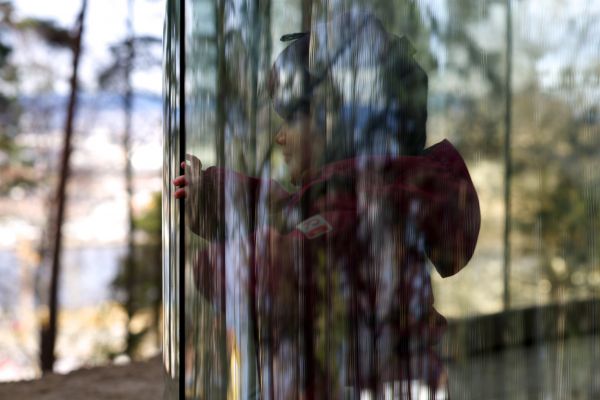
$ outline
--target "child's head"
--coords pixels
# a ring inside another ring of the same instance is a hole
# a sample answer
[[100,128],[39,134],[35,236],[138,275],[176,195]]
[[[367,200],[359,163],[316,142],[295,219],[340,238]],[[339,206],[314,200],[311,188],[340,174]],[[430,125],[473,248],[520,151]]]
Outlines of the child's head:
[[314,113],[311,109],[314,105],[314,98],[309,86],[314,84],[307,69],[308,51],[310,34],[297,34],[295,42],[286,48],[278,57],[272,68],[269,89],[275,111],[282,117],[284,121],[275,134],[275,143],[280,146],[291,177],[292,182],[299,183],[304,172],[317,167],[324,162],[323,157],[325,146],[325,131],[323,126],[316,124],[313,118]]
[[[276,136],[276,142],[281,145],[293,179],[310,167],[323,163],[365,155],[412,155],[420,153],[425,146],[427,109],[427,76],[414,59],[409,41],[386,32],[379,20],[369,14],[346,13],[325,24],[316,24],[310,33],[291,35],[293,42],[281,52],[272,67],[269,88],[275,111],[286,121]],[[287,136],[297,138],[292,142],[297,144],[292,152]],[[312,153],[299,155],[289,154],[296,151]]]
[[287,118],[278,130],[275,136],[275,143],[280,146],[283,153],[285,162],[288,166],[290,176],[292,183],[300,183],[303,175],[307,171],[316,169],[324,163],[323,157],[326,146],[325,143],[325,135],[320,131],[320,127],[315,126],[309,114],[298,112],[291,117]]

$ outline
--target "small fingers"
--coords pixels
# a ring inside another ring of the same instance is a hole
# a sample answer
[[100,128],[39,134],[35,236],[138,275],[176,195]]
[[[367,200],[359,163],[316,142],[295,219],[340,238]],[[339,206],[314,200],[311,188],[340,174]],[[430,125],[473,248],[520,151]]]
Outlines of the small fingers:
[[182,175],[174,179],[173,180],[173,184],[176,186],[184,186],[188,183],[184,175]]
[[187,193],[185,188],[182,188],[175,191],[174,196],[176,199],[185,198],[187,197]]

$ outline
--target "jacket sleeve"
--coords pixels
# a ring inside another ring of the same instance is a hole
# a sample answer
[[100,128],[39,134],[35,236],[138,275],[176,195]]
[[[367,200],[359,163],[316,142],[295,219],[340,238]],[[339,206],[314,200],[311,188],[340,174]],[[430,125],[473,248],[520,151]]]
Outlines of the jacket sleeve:
[[428,256],[442,277],[447,277],[456,273],[464,267],[471,258],[474,252],[480,228],[480,208],[477,194],[463,159],[455,148],[448,141],[444,141],[431,148],[425,155],[425,167],[419,185],[426,195],[424,199],[423,216],[423,228],[425,235],[425,249]]
[[[247,246],[254,243],[256,234],[255,227],[250,227],[248,220],[242,221],[238,219],[246,219],[260,201],[259,196],[264,197],[268,195],[270,203],[275,207],[281,207],[290,194],[273,180],[262,180],[229,170],[215,167],[211,167],[202,172],[201,184],[191,185],[186,204],[186,222],[191,231],[206,240],[205,246],[200,250],[192,254],[193,276],[196,288],[208,299],[214,300],[221,298],[220,293],[225,290],[226,284],[224,278],[227,274],[240,273],[245,276],[247,268],[253,265],[252,261],[240,259],[226,263],[225,254],[227,246]],[[227,237],[220,237],[219,230],[224,229],[227,222],[242,226],[247,226],[249,235],[238,237],[239,243],[230,243]],[[237,211],[232,221],[221,217],[222,209],[228,201]]]

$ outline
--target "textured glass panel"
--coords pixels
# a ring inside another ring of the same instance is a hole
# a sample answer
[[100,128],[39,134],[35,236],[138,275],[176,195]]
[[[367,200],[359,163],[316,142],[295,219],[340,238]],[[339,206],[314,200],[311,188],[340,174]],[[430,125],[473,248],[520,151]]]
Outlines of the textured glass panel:
[[599,220],[598,209],[600,176],[597,169],[600,144],[598,109],[599,79],[599,50],[597,45],[600,35],[596,22],[600,14],[600,5],[596,2],[564,3],[546,0],[541,2],[529,1],[515,3],[513,28],[514,44],[513,58],[514,76],[512,84],[513,136],[513,175],[514,263],[511,285],[511,299],[514,306],[584,300],[597,295],[600,281],[598,251],[600,244],[597,234]]
[[[170,182],[178,170],[177,138],[166,140],[166,203],[174,206],[173,195],[185,196],[185,394],[192,399],[596,398],[600,392],[595,382],[599,345],[593,333],[598,329],[598,177],[595,166],[598,155],[598,29],[595,24],[600,8],[591,2],[533,1],[423,1],[185,0],[185,111],[186,175],[173,187]],[[165,209],[166,239],[165,315],[177,321],[177,215],[174,207]],[[172,356],[178,352],[176,324],[170,323],[164,346]]]
[[180,15],[179,2],[169,0],[167,4],[163,46],[163,160],[163,205],[162,218],[163,240],[163,360],[165,372],[165,399],[177,399],[179,395],[179,293],[179,245],[178,212],[177,202],[173,197],[172,181],[179,173],[180,119],[179,113],[180,109],[180,53],[180,31],[179,27]]

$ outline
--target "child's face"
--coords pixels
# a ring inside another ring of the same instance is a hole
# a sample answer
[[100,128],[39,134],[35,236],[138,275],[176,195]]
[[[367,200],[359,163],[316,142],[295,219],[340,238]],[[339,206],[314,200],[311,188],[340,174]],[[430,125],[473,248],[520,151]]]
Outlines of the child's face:
[[319,166],[324,147],[324,141],[323,136],[316,132],[311,126],[311,118],[303,114],[297,114],[295,117],[285,122],[278,131],[275,137],[275,142],[281,147],[285,161],[288,167],[292,183],[297,184],[301,183],[302,176],[308,171]]

